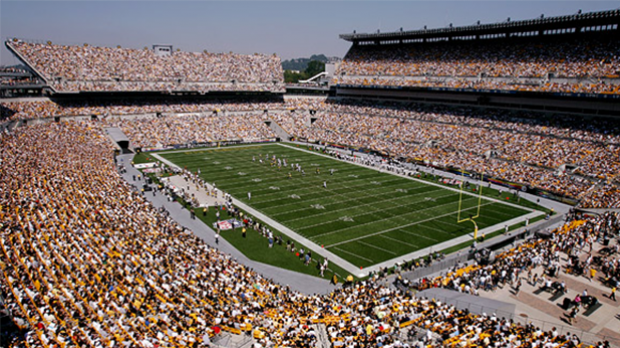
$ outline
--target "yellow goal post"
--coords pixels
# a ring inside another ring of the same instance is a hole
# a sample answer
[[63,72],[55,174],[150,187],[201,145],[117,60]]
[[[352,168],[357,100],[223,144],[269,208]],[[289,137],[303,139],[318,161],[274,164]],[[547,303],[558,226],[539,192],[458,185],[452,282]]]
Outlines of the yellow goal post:
[[470,221],[474,224],[475,229],[474,230],[474,240],[477,240],[478,229],[477,222],[474,220],[480,216],[481,207],[482,203],[482,190],[483,186],[482,181],[482,173],[480,179],[478,186],[478,199],[476,213],[475,215],[469,214],[469,216],[465,218],[462,217],[463,213],[462,206],[464,187],[463,189],[464,184],[464,180],[460,182],[459,189],[460,187],[459,194],[459,198],[457,214],[457,223],[461,223],[465,222]]

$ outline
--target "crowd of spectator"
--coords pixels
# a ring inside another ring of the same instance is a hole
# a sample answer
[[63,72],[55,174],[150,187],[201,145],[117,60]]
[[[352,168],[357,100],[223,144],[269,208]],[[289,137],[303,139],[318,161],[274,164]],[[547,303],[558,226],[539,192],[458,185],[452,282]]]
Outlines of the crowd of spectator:
[[216,90],[247,90],[284,91],[284,84],[280,58],[275,55],[265,55],[261,54],[245,55],[230,53],[198,53],[175,51],[167,55],[160,55],[146,48],[142,50],[126,48],[97,47],[86,44],[82,46],[68,46],[49,43],[32,43],[18,40],[8,42],[33,68],[41,74],[54,89],[61,91],[193,91],[205,92]]
[[45,84],[42,80],[32,75],[31,72],[19,66],[4,66],[0,68],[0,85],[3,89],[0,89],[0,98],[11,96],[18,94],[25,93],[30,87],[37,86],[40,88]]
[[455,77],[448,79],[432,79],[428,77],[423,77],[418,79],[402,78],[390,78],[379,76],[368,76],[364,77],[344,75],[334,78],[333,82],[338,85],[347,86],[378,86],[401,87],[447,88],[456,89],[485,90],[502,90],[536,92],[555,92],[578,93],[601,94],[620,94],[620,83],[616,80],[612,81],[608,80],[600,79],[594,81],[590,79],[577,82],[558,82],[541,79],[520,79],[516,78],[508,79],[488,78],[470,79]]
[[162,148],[173,145],[200,144],[224,141],[234,141],[253,142],[269,140],[273,140],[277,137],[273,132],[264,122],[260,115],[238,114],[234,115],[200,115],[166,116],[158,117],[154,116],[131,119],[116,117],[106,118],[99,123],[103,127],[120,127],[131,142],[132,146],[143,148]]
[[164,114],[209,113],[248,111],[257,111],[272,110],[284,108],[284,103],[275,101],[267,101],[209,100],[197,100],[185,99],[165,100],[160,99],[156,100],[118,100],[106,102],[101,101],[81,102],[68,102],[60,101],[56,102],[48,100],[40,101],[0,102],[0,121],[29,120],[43,118],[75,116],[88,116],[95,115],[103,117],[110,115],[119,115]]
[[[8,347],[208,347],[212,336],[223,330],[238,334],[246,332],[256,339],[255,347],[315,347],[322,326],[333,347],[407,347],[398,333],[413,327],[427,330],[423,338],[417,337],[417,345],[431,347],[456,343],[518,346],[527,343],[538,346],[569,343],[574,337],[541,330],[533,325],[524,326],[502,318],[475,315],[438,301],[415,297],[370,280],[339,289],[326,296],[302,294],[272,282],[212,247],[172,220],[168,214],[155,208],[135,189],[122,179],[116,169],[130,163],[115,163],[110,145],[100,129],[81,122],[62,122],[21,127],[9,134],[1,133],[0,173],[8,174],[0,178],[0,213],[2,224],[0,244],[1,292],[13,321],[20,329],[9,340]],[[566,235],[558,234],[555,240],[559,246],[569,248],[572,242],[581,242],[582,233],[573,239],[564,239]],[[603,341],[595,347],[607,347]]]
[[[228,101],[215,101],[125,102],[94,104],[56,103],[48,101],[2,103],[3,118],[13,120],[75,115],[102,115],[100,125],[105,127],[120,126],[135,146],[160,148],[168,145],[205,143],[228,140],[252,141],[274,139],[275,135],[263,122],[273,120],[289,134],[298,138],[371,149],[391,156],[404,158],[439,167],[461,169],[540,189],[579,200],[584,207],[620,207],[620,160],[620,127],[604,119],[575,117],[564,115],[560,117],[522,112],[436,106],[409,105],[393,103],[335,102],[312,99],[292,99],[285,102],[270,102],[240,103]],[[142,115],[152,115],[138,118],[114,117],[109,115]],[[171,116],[178,113],[191,115]]]
[[[593,268],[602,272],[601,282],[603,286],[616,287],[620,286],[620,260],[618,256],[619,243],[611,245],[608,243],[618,237],[620,229],[620,213],[606,213],[600,216],[584,219],[572,220],[559,229],[548,239],[534,239],[499,255],[493,263],[485,264],[478,263],[449,272],[446,276],[441,276],[426,282],[427,286],[440,286],[479,296],[479,291],[493,291],[506,285],[516,286],[522,279],[536,287],[554,289],[566,292],[566,284],[562,285],[557,276],[562,268],[567,272],[590,279],[589,269]],[[575,260],[572,265],[560,263],[560,257]],[[603,251],[604,257],[593,258],[598,250]],[[579,255],[592,255],[592,257],[579,257]],[[559,283],[553,288],[553,282]]]
[[0,68],[0,73],[8,73],[27,74],[31,74],[31,72],[25,68],[18,66],[3,66],[1,67]]
[[0,84],[3,86],[28,86],[33,85],[42,84],[42,81],[37,78],[33,77],[20,78],[12,77],[2,77],[0,80]]
[[468,89],[500,89],[551,92],[620,93],[618,81],[620,61],[618,40],[614,39],[572,38],[562,38],[555,40],[540,40],[529,38],[525,41],[515,39],[509,42],[503,40],[481,41],[419,43],[395,45],[354,45],[346,55],[337,71],[334,82],[338,84],[467,88]]
[[371,149],[392,156],[415,160],[439,167],[463,169],[468,172],[482,173],[508,181],[539,188],[565,196],[582,199],[582,205],[590,207],[620,206],[620,198],[617,194],[620,168],[620,130],[603,120],[571,118],[553,118],[549,116],[520,114],[495,110],[482,113],[473,109],[392,105],[366,105],[362,103],[324,103],[309,107],[316,112],[312,116],[302,109],[291,112],[269,113],[271,117],[289,133],[299,138]]

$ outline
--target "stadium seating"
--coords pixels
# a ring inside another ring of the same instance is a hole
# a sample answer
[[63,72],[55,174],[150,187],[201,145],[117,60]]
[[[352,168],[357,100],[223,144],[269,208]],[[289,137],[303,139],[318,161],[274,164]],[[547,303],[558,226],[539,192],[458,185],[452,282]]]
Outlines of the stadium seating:
[[[334,347],[356,345],[401,347],[397,330],[428,330],[425,339],[427,347],[500,344],[566,342],[572,338],[491,316],[479,316],[433,300],[415,297],[383,286],[371,280],[340,289],[328,296],[307,296],[273,283],[207,245],[157,210],[120,178],[110,155],[111,149],[101,131],[78,122],[62,122],[24,127],[1,137],[0,172],[13,174],[2,176],[0,195],[2,227],[0,248],[3,296],[15,322],[26,334],[10,336],[10,347],[107,347],[126,346],[207,347],[208,338],[223,330],[236,334],[251,332],[260,346],[295,347],[314,346],[317,339],[315,327],[323,327]],[[557,234],[556,242],[565,251],[583,235],[598,232],[595,220],[586,230],[582,222],[571,223]],[[543,241],[520,246],[520,252],[551,245]],[[498,259],[510,259],[508,253]],[[565,233],[577,229],[580,233]]]
[[[619,131],[603,121],[588,120],[568,117],[554,118],[539,115],[517,114],[499,111],[481,113],[470,109],[392,105],[386,104],[375,106],[357,102],[345,102],[310,106],[317,111],[313,117],[317,120],[309,126],[307,111],[271,113],[272,117],[288,132],[299,138],[364,148],[445,168],[457,168],[471,172],[484,173],[493,177],[546,190],[582,200],[582,206],[594,207],[620,206],[620,199],[617,195],[618,173],[620,169]],[[561,167],[566,164],[578,167],[574,172]],[[598,184],[601,179],[606,184]]]
[[[608,342],[582,344],[577,336],[495,315],[478,315],[434,299],[422,298],[386,285],[377,276],[339,288],[328,295],[306,295],[277,284],[206,243],[149,202],[139,190],[122,179],[118,172],[129,163],[115,163],[113,148],[103,129],[119,126],[135,147],[150,148],[229,141],[258,142],[277,137],[265,122],[274,121],[295,139],[368,149],[393,157],[439,168],[481,173],[496,179],[521,184],[577,201],[584,208],[620,208],[620,126],[607,120],[469,108],[342,100],[290,99],[283,101],[209,100],[183,99],[139,100],[127,94],[124,100],[104,101],[78,97],[73,101],[0,102],[0,122],[12,126],[0,133],[0,289],[1,300],[17,330],[0,330],[1,342],[11,348],[146,347],[210,347],[210,340],[224,332],[254,338],[253,348],[289,347],[404,348],[405,336],[419,347],[482,347],[609,348]],[[500,41],[353,46],[338,69],[334,82],[344,86],[440,87],[521,91],[620,94],[618,40],[610,39],[536,41],[531,39]],[[175,52],[162,57],[147,49],[72,46],[11,40],[6,43],[57,92],[139,92],[284,91],[282,65],[278,56]],[[575,254],[620,232],[620,214],[608,212],[594,217],[572,216],[547,239],[532,238],[499,254],[491,265],[470,264],[424,281],[420,287],[443,287],[476,295],[504,284],[513,284],[528,271],[541,264],[557,270],[561,253],[569,259],[564,271],[576,276],[588,275],[587,268],[595,264],[607,287],[620,278],[620,260],[616,257],[580,260]],[[608,250],[609,255],[619,252],[617,241]]]
[[110,115],[117,115],[162,114],[187,114],[191,113],[212,114],[221,111],[231,112],[246,111],[260,111],[283,108],[282,102],[260,102],[212,100],[204,101],[187,99],[171,101],[159,100],[155,102],[134,100],[130,98],[125,100],[110,102],[93,101],[75,102],[31,101],[9,102],[0,102],[0,120],[5,121],[27,120],[43,118],[75,116],[88,116],[95,115],[103,117]]
[[108,119],[103,120],[101,125],[105,127],[120,127],[129,138],[134,146],[144,148],[162,148],[166,146],[184,144],[209,143],[221,141],[231,141],[235,140],[247,142],[252,142],[268,140],[273,140],[277,137],[265,124],[260,116],[243,114],[235,116],[186,116],[152,117],[130,120],[120,118]]
[[[557,40],[530,39],[496,40],[484,40],[480,42],[456,42],[418,43],[395,45],[355,45],[350,49],[336,73],[334,82],[339,85],[441,87],[465,89],[489,89],[548,92],[599,93],[620,94],[618,80],[620,63],[617,53],[619,45],[618,39],[588,38],[561,38]],[[587,49],[588,55],[582,55]]]
[[57,91],[69,92],[78,91],[196,91],[200,92],[217,91],[284,91],[283,74],[279,57],[256,54],[252,55],[242,55],[230,53],[217,54],[204,52],[196,53],[176,51],[167,56],[159,56],[150,50],[98,47],[88,45],[78,46],[66,46],[49,43],[31,43],[19,40],[13,40],[6,43],[18,54]]
[[[160,148],[168,145],[213,142],[227,140],[253,141],[275,139],[275,135],[263,122],[273,119],[288,133],[299,138],[365,148],[446,168],[456,168],[484,174],[500,179],[537,188],[579,200],[582,207],[619,207],[620,161],[620,129],[604,120],[579,118],[565,115],[557,117],[525,113],[516,113],[497,110],[484,112],[466,108],[407,106],[387,103],[376,105],[350,101],[342,102],[318,102],[294,98],[285,103],[277,102],[249,103],[180,101],[167,103],[129,102],[96,104],[84,103],[70,103],[58,104],[51,101],[0,103],[4,118],[8,120],[31,119],[41,117],[80,115],[124,115],[165,113],[163,117],[152,116],[135,119],[111,117],[103,117],[98,125],[102,127],[120,126],[136,147]],[[310,109],[316,111],[312,125],[308,121]],[[191,115],[170,116],[176,112]]]

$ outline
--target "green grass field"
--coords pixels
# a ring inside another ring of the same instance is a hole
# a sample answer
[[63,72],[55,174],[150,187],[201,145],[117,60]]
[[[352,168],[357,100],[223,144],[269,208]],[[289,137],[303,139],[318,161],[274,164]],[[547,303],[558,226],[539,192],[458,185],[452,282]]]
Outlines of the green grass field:
[[[193,171],[201,170],[201,177],[292,230],[357,266],[366,267],[404,255],[473,232],[472,223],[458,224],[456,221],[459,193],[445,188],[340,161],[290,146],[274,144],[207,149],[159,154],[164,158],[183,168]],[[480,229],[494,225],[531,212],[525,209],[483,198],[480,218],[476,219]],[[478,197],[464,195],[462,203],[463,214],[476,213]],[[288,161],[288,167],[279,169],[270,165],[272,155]],[[290,163],[299,163],[305,171],[305,177],[290,168]],[[259,156],[264,160],[259,164]],[[251,191],[251,201],[247,198]],[[321,174],[315,173],[318,167]],[[335,169],[331,176],[330,169]]]

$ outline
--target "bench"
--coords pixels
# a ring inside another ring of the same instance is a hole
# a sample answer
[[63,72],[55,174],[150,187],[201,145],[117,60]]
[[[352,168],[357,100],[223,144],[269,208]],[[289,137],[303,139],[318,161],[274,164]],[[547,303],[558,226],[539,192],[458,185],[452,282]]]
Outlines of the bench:
[[556,292],[550,299],[549,297],[549,301],[554,302],[556,301],[564,295],[564,292]]
[[597,303],[590,306],[583,314],[583,315],[587,317],[594,313],[595,311],[601,307],[602,307],[602,304],[599,302],[597,302]]

